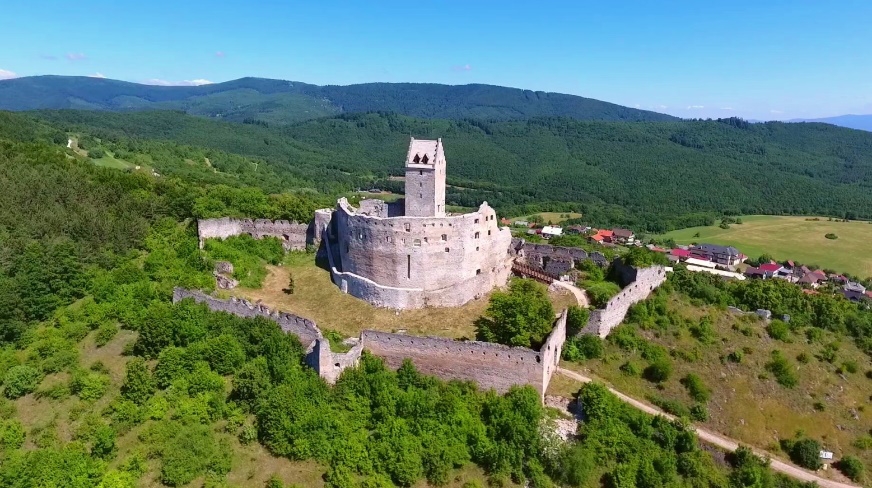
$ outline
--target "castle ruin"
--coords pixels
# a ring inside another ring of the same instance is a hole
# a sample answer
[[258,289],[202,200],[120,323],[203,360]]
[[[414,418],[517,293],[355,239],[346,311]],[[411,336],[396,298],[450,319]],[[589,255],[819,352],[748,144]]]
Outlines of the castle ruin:
[[313,234],[320,237],[325,246],[333,281],[344,292],[365,300],[375,306],[399,309],[412,309],[433,306],[458,306],[489,293],[493,288],[505,286],[511,271],[511,234],[509,229],[498,225],[495,211],[485,201],[475,212],[457,215],[447,213],[445,203],[446,161],[441,140],[417,140],[413,138],[410,142],[405,165],[405,199],[394,203],[365,199],[355,208],[344,198],[339,199],[335,208],[316,211]]

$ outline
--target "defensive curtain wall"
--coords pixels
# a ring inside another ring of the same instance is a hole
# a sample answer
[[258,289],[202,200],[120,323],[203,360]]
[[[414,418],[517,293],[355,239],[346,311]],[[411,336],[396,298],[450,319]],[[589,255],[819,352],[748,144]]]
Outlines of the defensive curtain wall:
[[225,217],[216,219],[198,219],[198,231],[200,247],[204,246],[205,240],[209,238],[218,238],[223,239],[233,236],[248,234],[257,239],[265,237],[275,237],[280,239],[285,250],[305,250],[308,244],[314,244],[314,234],[310,229],[311,225],[282,220],[250,219],[237,219]]
[[539,351],[520,347],[510,347],[498,344],[472,341],[466,342],[443,338],[413,336],[367,330],[362,332],[358,343],[348,353],[331,353],[328,342],[314,323],[310,320],[287,313],[273,311],[262,305],[234,298],[224,300],[215,298],[202,292],[175,288],[173,299],[174,303],[190,298],[214,311],[221,311],[248,318],[263,317],[276,322],[282,330],[298,337],[306,350],[306,363],[314,369],[328,382],[333,383],[344,369],[357,363],[363,349],[383,359],[389,367],[397,369],[405,358],[411,359],[420,372],[447,380],[457,379],[474,381],[483,389],[494,389],[502,394],[515,385],[531,385],[544,396],[551,378],[557,368],[566,334],[566,311],[556,319],[554,328]]
[[342,197],[333,211],[320,209],[315,215],[315,235],[324,232],[328,238],[324,240],[334,282],[344,292],[365,300],[375,306],[402,309],[421,308],[429,306],[458,306],[489,293],[493,288],[505,285],[511,271],[512,255],[510,251],[511,235],[509,228],[499,228],[494,210],[485,202],[473,213],[441,217],[388,217],[391,206],[363,201],[359,208],[354,208]]
[[591,310],[588,322],[581,332],[583,334],[595,334],[602,338],[606,337],[611,331],[615,327],[623,321],[629,308],[634,304],[646,299],[654,289],[660,286],[666,279],[666,268],[662,266],[653,266],[645,268],[634,268],[617,264],[622,280],[626,285],[621,291],[607,302],[606,306],[600,309]]

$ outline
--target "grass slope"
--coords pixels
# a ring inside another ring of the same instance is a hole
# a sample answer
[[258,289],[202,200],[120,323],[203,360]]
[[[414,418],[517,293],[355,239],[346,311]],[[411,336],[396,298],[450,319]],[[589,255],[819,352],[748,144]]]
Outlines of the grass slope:
[[[585,372],[602,379],[624,393],[637,398],[659,397],[689,406],[695,403],[679,380],[691,373],[700,377],[712,394],[707,404],[710,419],[702,425],[750,445],[779,452],[778,439],[793,438],[798,431],[823,442],[825,448],[836,453],[837,458],[850,454],[860,457],[869,469],[872,465],[872,452],[853,446],[855,440],[866,436],[872,428],[872,411],[869,404],[872,391],[872,381],[863,375],[870,367],[869,358],[848,341],[841,341],[833,364],[815,357],[835,336],[828,332],[818,341],[810,344],[801,331],[790,333],[788,343],[768,337],[764,322],[755,317],[739,317],[713,307],[692,305],[684,298],[671,296],[668,307],[684,317],[697,321],[706,316],[714,317],[715,341],[708,344],[700,343],[686,330],[673,327],[665,330],[637,330],[650,343],[661,346],[674,353],[672,375],[662,384],[654,384],[637,375],[628,375],[620,368],[629,361],[641,371],[648,362],[637,352],[626,352],[607,340],[603,359],[578,363],[563,363],[564,367]],[[780,350],[796,372],[799,382],[795,388],[783,388],[764,367],[772,350]],[[839,373],[837,369],[851,360],[860,368],[854,373]],[[735,350],[744,356],[739,364],[723,359]],[[556,393],[572,390],[562,382],[549,387]],[[804,365],[795,358],[804,352],[810,360]]]
[[[744,216],[742,224],[732,224],[729,229],[722,229],[718,226],[698,227],[687,228],[667,233],[660,237],[674,239],[677,243],[684,244],[703,242],[735,246],[745,254],[754,258],[766,253],[779,260],[791,259],[843,272],[849,272],[862,277],[872,276],[872,245],[872,223],[860,221],[843,222],[829,221],[825,218],[814,221],[806,217],[772,216]],[[833,240],[823,237],[830,232],[836,234],[838,239]]]

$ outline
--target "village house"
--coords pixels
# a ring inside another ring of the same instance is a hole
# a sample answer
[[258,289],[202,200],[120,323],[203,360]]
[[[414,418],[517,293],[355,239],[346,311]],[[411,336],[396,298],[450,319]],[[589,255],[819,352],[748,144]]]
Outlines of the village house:
[[735,247],[729,246],[724,246],[712,244],[700,244],[695,246],[691,247],[690,252],[691,256],[695,258],[700,258],[708,260],[718,264],[730,267],[737,265],[744,261],[747,257],[740,253]]
[[609,244],[613,243],[613,232],[610,230],[604,230],[600,229],[594,234],[589,237],[590,242],[595,242],[599,244]]
[[542,228],[541,233],[543,238],[548,239],[552,237],[559,236],[563,235],[563,229],[559,226],[555,226],[547,225]]
[[612,229],[612,242],[616,244],[621,244],[626,245],[635,243],[635,237],[634,233],[630,230],[621,228]]

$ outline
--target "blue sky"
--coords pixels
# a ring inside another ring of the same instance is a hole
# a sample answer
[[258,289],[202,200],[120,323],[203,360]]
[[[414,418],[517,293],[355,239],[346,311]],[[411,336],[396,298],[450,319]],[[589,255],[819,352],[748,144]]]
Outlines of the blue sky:
[[390,82],[483,83],[574,94],[686,117],[740,116],[755,119],[807,118],[850,113],[872,113],[872,0],[807,1],[801,0],[733,1],[620,1],[524,2],[476,0],[434,2],[406,1],[341,2],[153,0],[147,2],[107,1],[4,0],[0,22],[0,78],[44,74],[100,76],[138,82],[175,84],[225,81],[245,76],[276,78],[319,84],[347,84],[378,81]]

